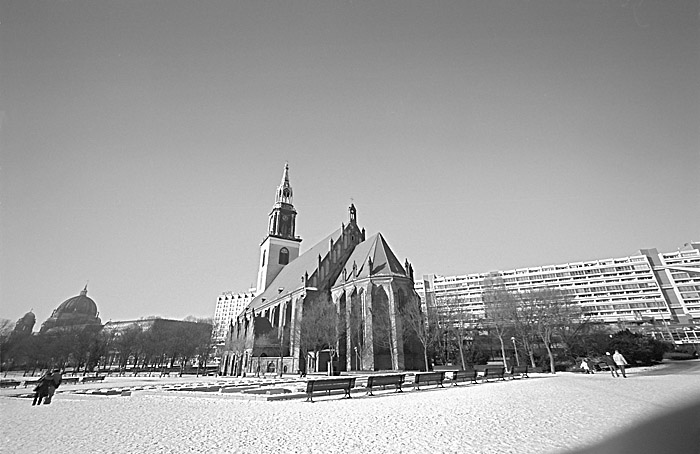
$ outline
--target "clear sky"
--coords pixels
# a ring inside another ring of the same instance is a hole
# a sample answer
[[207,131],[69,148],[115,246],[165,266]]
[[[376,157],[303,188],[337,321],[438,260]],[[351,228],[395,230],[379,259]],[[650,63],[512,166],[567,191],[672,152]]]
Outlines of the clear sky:
[[255,282],[259,250],[285,162],[289,162],[303,252],[346,221],[351,200],[368,235],[381,231],[400,260],[410,259],[418,276],[429,273],[448,275],[625,256],[650,246],[666,252],[700,239],[700,49],[698,0],[328,1],[0,0],[0,317],[15,320],[32,308],[40,325],[62,301],[78,294],[86,283],[104,322],[152,315],[173,318],[213,316],[217,296],[224,291],[244,291]]

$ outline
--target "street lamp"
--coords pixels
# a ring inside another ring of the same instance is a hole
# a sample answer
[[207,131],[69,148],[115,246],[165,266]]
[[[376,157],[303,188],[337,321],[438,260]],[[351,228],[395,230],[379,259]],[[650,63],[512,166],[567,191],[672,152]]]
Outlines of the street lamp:
[[360,358],[357,346],[354,346],[354,350],[356,355],[356,366],[357,370],[361,370],[360,359]]
[[516,341],[515,337],[511,337],[511,340],[513,344],[515,353],[516,363],[519,368],[520,364],[517,348]]

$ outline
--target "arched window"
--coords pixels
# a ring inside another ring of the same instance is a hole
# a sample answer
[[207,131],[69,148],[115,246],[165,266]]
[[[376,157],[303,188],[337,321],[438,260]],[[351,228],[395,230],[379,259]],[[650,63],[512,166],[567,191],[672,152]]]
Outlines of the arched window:
[[262,260],[261,266],[264,266],[265,265],[266,251],[263,251]]
[[288,249],[284,247],[280,249],[279,256],[279,264],[281,265],[285,265],[289,263],[289,253]]

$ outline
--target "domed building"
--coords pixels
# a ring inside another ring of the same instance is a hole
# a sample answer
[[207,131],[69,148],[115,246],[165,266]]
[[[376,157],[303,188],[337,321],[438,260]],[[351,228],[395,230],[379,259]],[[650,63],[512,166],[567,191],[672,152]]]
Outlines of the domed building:
[[102,325],[97,309],[97,305],[92,299],[87,296],[87,284],[80,295],[72,297],[65,301],[54,310],[52,314],[43,324],[40,330],[43,333],[53,330],[71,328],[101,327]]

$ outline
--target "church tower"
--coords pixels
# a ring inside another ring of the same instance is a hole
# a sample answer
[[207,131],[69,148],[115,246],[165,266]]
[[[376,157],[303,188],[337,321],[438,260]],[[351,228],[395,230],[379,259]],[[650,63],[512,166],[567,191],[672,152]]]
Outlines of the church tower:
[[268,232],[260,247],[260,258],[257,285],[257,294],[263,292],[285,266],[299,256],[301,239],[295,236],[296,211],[293,205],[293,192],[289,180],[289,165],[285,163],[282,180],[277,190],[273,207],[269,215]]

